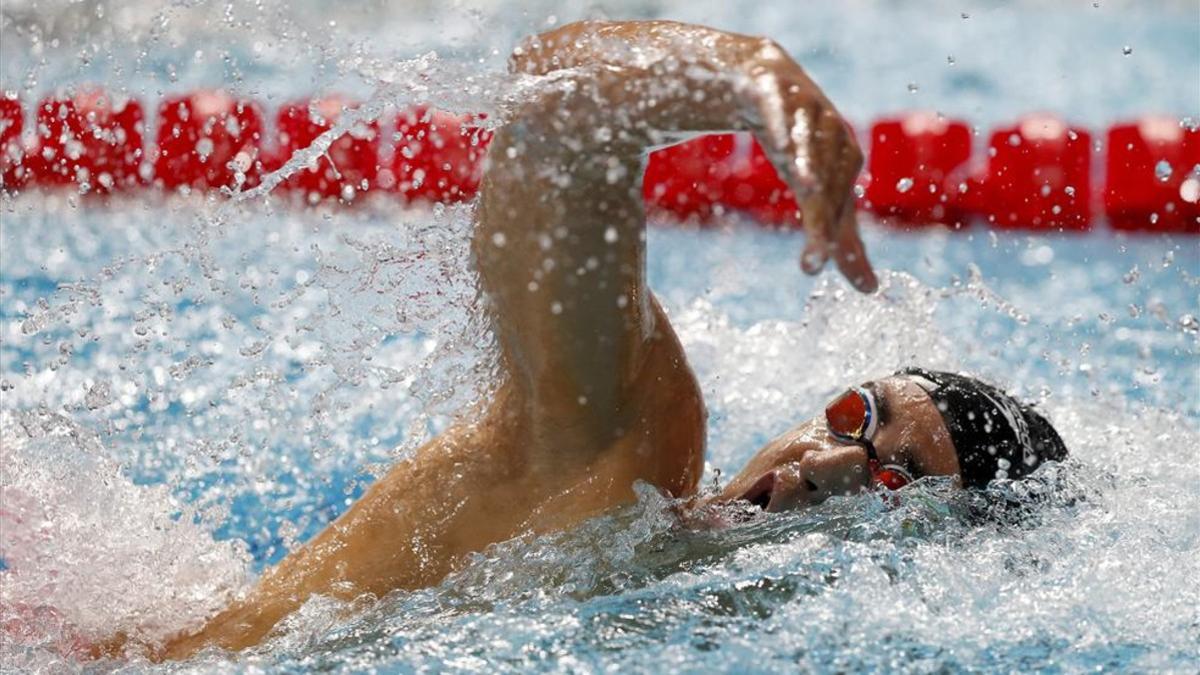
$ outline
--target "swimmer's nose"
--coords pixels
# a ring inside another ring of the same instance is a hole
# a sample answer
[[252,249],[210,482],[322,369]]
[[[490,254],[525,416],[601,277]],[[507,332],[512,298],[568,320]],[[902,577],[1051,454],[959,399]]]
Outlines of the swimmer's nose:
[[819,503],[832,496],[857,493],[869,485],[869,477],[866,464],[865,449],[855,445],[839,445],[816,452],[807,453],[798,466],[805,488],[805,498],[809,504]]
[[868,482],[863,450],[855,446],[837,446],[805,454],[801,460],[785,464],[758,479],[740,498],[766,511],[777,512],[818,504],[835,495],[855,493],[867,486]]

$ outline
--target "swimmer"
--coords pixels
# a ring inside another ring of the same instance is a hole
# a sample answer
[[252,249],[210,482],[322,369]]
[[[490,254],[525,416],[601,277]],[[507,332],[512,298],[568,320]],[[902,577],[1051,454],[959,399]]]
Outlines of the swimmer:
[[[647,149],[688,133],[740,130],[753,132],[797,196],[807,239],[800,266],[813,274],[831,257],[856,289],[869,293],[878,286],[857,230],[852,188],[863,157],[842,116],[798,64],[774,41],[672,22],[579,22],[526,40],[514,51],[509,65],[518,76],[536,76],[539,84],[509,109],[490,146],[472,245],[507,375],[485,408],[399,462],[337,520],[262,576],[255,587],[197,630],[145,650],[155,659],[183,658],[207,647],[236,651],[259,643],[286,617],[316,594],[347,600],[437,584],[473,553],[522,534],[557,531],[636,500],[634,485],[641,480],[680,500],[695,496],[703,468],[707,416],[699,385],[664,311],[646,286],[642,169]],[[770,512],[803,507],[830,497],[878,487],[896,489],[922,476],[958,476],[963,487],[978,487],[997,477],[1020,478],[1048,459],[1062,459],[1066,450],[1046,420],[997,389],[962,375],[910,369],[880,380],[848,388],[819,415],[769,442],[716,498],[718,502],[746,501]],[[104,651],[119,652],[121,639]]]

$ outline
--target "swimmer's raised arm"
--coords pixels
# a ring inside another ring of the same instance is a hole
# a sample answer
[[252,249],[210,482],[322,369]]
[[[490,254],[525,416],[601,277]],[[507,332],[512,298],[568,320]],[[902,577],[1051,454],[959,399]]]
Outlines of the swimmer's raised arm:
[[[199,629],[150,650],[159,658],[182,658],[208,646],[237,650],[261,642],[288,615],[317,594],[346,600],[436,584],[474,552],[524,533],[561,529],[635,498],[634,483],[644,481],[677,498],[694,494],[703,468],[705,413],[700,389],[666,316],[646,287],[644,222],[640,174],[646,149],[673,132],[747,129],[758,135],[799,195],[810,236],[806,257],[810,271],[832,250],[842,270],[862,289],[875,285],[857,234],[850,191],[862,157],[838,114],[802,71],[772,42],[678,24],[653,22],[644,24],[575,24],[527,43],[514,57],[514,69],[547,75],[508,111],[490,146],[472,245],[506,373],[489,405],[392,467],[340,518],[265,574],[254,588]],[[124,641],[114,640],[106,651],[117,651]]]
[[862,164],[862,154],[845,121],[829,99],[796,62],[774,40],[725,32],[707,27],[667,21],[617,22],[583,21],[526,39],[513,53],[509,65],[516,72],[540,75],[602,67],[612,69],[641,123],[663,133],[751,130],[799,199],[808,240],[801,261],[805,272],[816,273],[832,253],[845,276],[860,290],[871,291],[878,285],[859,237],[852,188]]

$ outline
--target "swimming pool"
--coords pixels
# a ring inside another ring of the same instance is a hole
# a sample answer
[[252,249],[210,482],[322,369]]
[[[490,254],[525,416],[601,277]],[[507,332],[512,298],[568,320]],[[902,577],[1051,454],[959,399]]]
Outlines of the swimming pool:
[[[650,276],[699,374],[709,407],[709,478],[736,470],[762,441],[816,410],[838,386],[911,364],[972,369],[1041,402],[1075,453],[1072,465],[1019,489],[1047,493],[1026,518],[978,525],[970,498],[931,482],[895,508],[869,496],[835,499],[810,512],[768,517],[722,532],[689,532],[676,527],[657,496],[566,534],[497,545],[440,586],[352,609],[311,601],[272,644],[236,657],[212,654],[169,667],[209,670],[750,671],[1118,669],[1188,671],[1200,656],[1200,595],[1190,580],[1200,574],[1200,360],[1200,250],[1192,238],[1120,236],[1103,230],[1073,237],[987,232],[899,232],[867,224],[868,249],[885,275],[881,294],[862,298],[833,276],[804,278],[795,266],[802,239],[735,220],[715,231],[650,230]],[[0,637],[4,662],[20,669],[67,669],[50,648],[61,616],[93,636],[124,625],[161,635],[208,610],[339,514],[379,469],[446,424],[446,416],[484,394],[492,365],[463,243],[470,224],[466,209],[406,210],[381,201],[350,211],[253,204],[234,210],[196,196],[121,199],[102,205],[58,193],[4,201],[0,218],[0,387],[4,396],[3,506],[22,509],[23,521],[4,520],[5,608],[48,605],[34,638]],[[700,5],[629,8],[775,34],[800,55],[851,115],[933,104],[985,124],[1044,106],[1096,125],[1151,108],[1192,115],[1200,92],[1164,86],[1200,69],[1184,3],[1151,10],[1112,3],[1044,12],[1034,4],[925,7],[864,1],[847,13],[772,7],[747,17]],[[380,28],[349,9],[328,33],[362,37],[363,45],[324,52],[334,37],[318,36],[312,50],[280,35],[317,21],[268,3],[289,20],[274,28],[197,21],[210,7],[151,7],[145,15],[171,17],[160,33],[144,32],[145,57],[107,41],[109,53],[83,62],[54,56],[37,69],[38,88],[105,75],[116,60],[133,88],[225,81],[231,67],[256,91],[290,95],[346,81],[392,51],[364,41],[405,23],[403,12],[387,12]],[[486,7],[475,14],[438,14],[450,43],[500,17],[485,45],[531,29],[519,11]],[[1036,50],[1005,62],[1003,43],[1018,27]],[[853,48],[886,26],[908,27],[873,52]],[[313,55],[311,70],[276,77],[297,53]],[[1061,53],[1044,46],[1063,36],[1088,39],[1087,47]],[[5,58],[4,87],[31,72]],[[1096,66],[1075,81],[1068,65],[1090,55]],[[201,55],[215,34],[233,56]],[[183,38],[171,33],[198,26],[209,32]]]

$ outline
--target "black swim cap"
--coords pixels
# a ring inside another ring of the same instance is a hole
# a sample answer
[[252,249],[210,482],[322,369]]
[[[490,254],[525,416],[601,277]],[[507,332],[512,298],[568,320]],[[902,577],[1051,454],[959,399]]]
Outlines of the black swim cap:
[[923,388],[937,406],[950,435],[958,457],[963,487],[983,487],[996,478],[1019,479],[1031,473],[1045,461],[1065,459],[1068,453],[1066,446],[1050,423],[1030,406],[1022,403],[993,386],[971,377],[952,373],[910,367],[898,371],[895,375],[909,379]]

